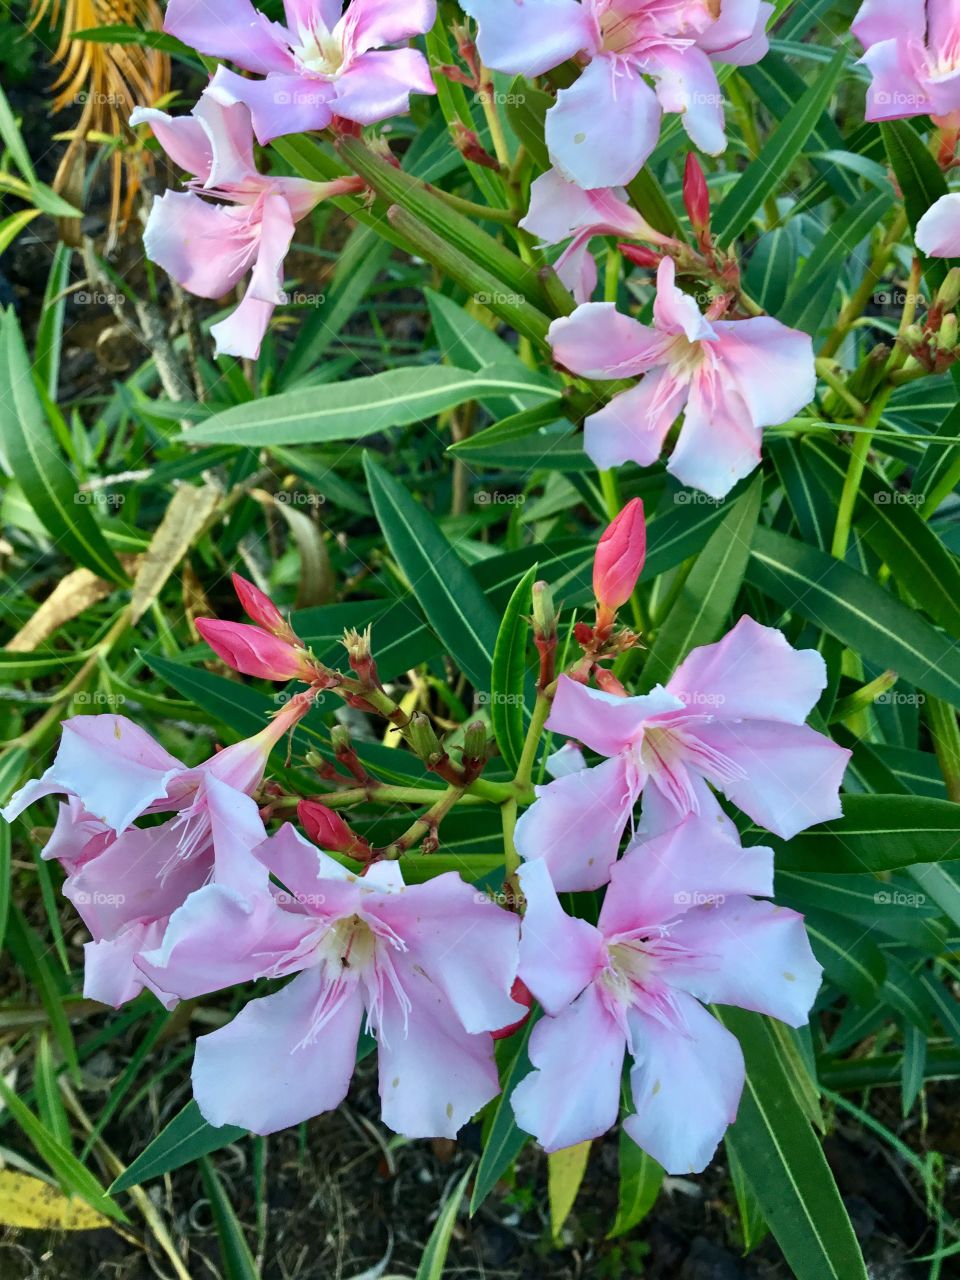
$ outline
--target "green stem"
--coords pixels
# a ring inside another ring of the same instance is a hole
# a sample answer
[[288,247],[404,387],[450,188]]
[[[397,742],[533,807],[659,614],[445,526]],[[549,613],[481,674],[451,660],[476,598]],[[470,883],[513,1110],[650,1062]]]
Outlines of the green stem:
[[545,692],[540,692],[537,697],[530,723],[528,728],[513,785],[514,793],[528,792],[532,784],[533,767],[544,726],[552,704],[552,697]]
[[877,393],[864,422],[865,431],[855,436],[851,449],[851,455],[841,494],[831,549],[831,554],[842,561],[845,557],[848,545],[854,507],[873,439],[873,430],[879,422],[893,387],[889,383]]
[[941,772],[945,783],[948,798],[954,802],[960,802],[960,727],[958,727],[956,711],[948,704],[938,699],[930,697],[927,704],[927,720]]

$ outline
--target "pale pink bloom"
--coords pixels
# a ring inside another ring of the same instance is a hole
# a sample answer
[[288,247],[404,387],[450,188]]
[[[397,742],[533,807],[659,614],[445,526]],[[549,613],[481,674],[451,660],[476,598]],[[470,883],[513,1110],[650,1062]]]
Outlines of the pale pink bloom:
[[591,239],[596,236],[616,235],[666,245],[670,239],[656,231],[627,201],[623,188],[585,190],[566,180],[555,168],[535,179],[531,186],[528,212],[518,224],[548,246],[570,241],[554,264],[555,270],[578,302],[588,302],[597,284],[597,265],[589,249]]
[[926,256],[951,258],[960,256],[960,193],[951,193],[939,197],[918,221],[915,231],[915,244]]
[[821,969],[811,951],[801,915],[752,896],[772,893],[773,854],[768,848],[741,849],[736,841],[716,841],[699,819],[689,818],[666,834],[625,856],[613,870],[596,926],[563,913],[545,862],[526,863],[518,872],[526,903],[520,950],[520,975],[547,1014],[532,1030],[528,1055],[535,1070],[515,1088],[511,1099],[517,1123],[551,1152],[597,1137],[617,1122],[624,1055],[631,1057],[630,1087],[636,1112],[623,1121],[626,1132],[672,1175],[700,1172],[709,1162],[727,1126],[735,1119],[744,1078],[743,1056],[737,1040],[699,1002],[735,1005],[799,1026],[805,1023],[820,983]]
[[758,61],[768,49],[765,27],[774,6],[759,0],[723,0],[719,7],[703,0],[534,0],[461,0],[461,7],[480,24],[477,45],[484,65],[511,74],[537,76],[580,54],[588,62],[574,84],[560,91],[546,118],[546,141],[552,162],[569,179],[585,189],[613,187],[633,180],[658,141],[661,111],[680,113],[686,133],[697,146],[711,154],[721,153],[726,145],[722,99],[713,61],[742,66]]
[[[67,874],[63,889],[94,938],[86,946],[85,995],[117,1006],[140,991],[144,978],[130,961],[138,950],[158,945],[169,914],[212,876],[215,859],[215,818],[212,797],[219,787],[221,809],[229,813],[232,801],[259,788],[270,752],[310,706],[308,699],[292,699],[261,733],[224,749],[197,767],[188,768],[162,748],[150,735],[124,716],[109,714],[66,719],[55,759],[41,778],[26,783],[0,813],[8,822],[41,797],[61,793],[67,796],[44,856],[59,859]],[[143,815],[174,811],[176,816],[158,825],[139,827],[132,825]]]
[[744,616],[720,642],[693,650],[664,687],[659,685],[645,695],[624,698],[594,689],[561,675],[546,728],[577,740],[606,759],[597,766],[566,772],[537,791],[537,799],[516,824],[516,846],[525,860],[544,859],[559,890],[592,890],[606,883],[634,805],[643,791],[644,830],[655,835],[693,812],[719,826],[728,826],[708,783],[762,827],[787,840],[811,825],[841,816],[839,788],[850,752],[803,723],[826,684],[825,664],[818,651],[793,649],[781,633]]
[[283,262],[291,244],[295,224],[324,199],[357,190],[363,185],[359,178],[345,178],[321,184],[297,178],[260,175],[255,167],[249,110],[245,106],[225,104],[208,88],[189,116],[173,117],[157,109],[136,108],[130,117],[131,125],[148,124],[174,164],[192,174],[187,192],[167,192],[152,203],[144,235],[146,255],[194,295],[218,299],[232,290],[252,267],[250,282],[241,303],[227,318],[211,327],[217,354],[256,358],[275,306],[283,301]]
[[960,15],[952,0],[864,0],[850,28],[867,51],[860,61],[869,68],[872,78],[867,97],[866,118],[872,122],[929,114],[942,118],[960,109]]
[[570,316],[552,321],[548,336],[556,362],[579,376],[610,380],[644,374],[638,385],[618,395],[585,422],[584,450],[600,470],[631,460],[645,467],[657,461],[670,428],[682,410],[684,421],[666,468],[683,483],[719,499],[759,464],[762,427],[784,423],[813,399],[816,380],[811,338],[767,316],[740,320],[708,320],[700,311],[694,299],[676,288],[674,261],[665,257],[658,268],[652,328],[618,312],[613,303],[586,303]]
[[266,79],[248,79],[220,65],[212,83],[233,101],[245,103],[252,113],[254,130],[261,145],[283,135],[326,128],[336,116],[367,126],[409,110],[410,93],[435,93],[427,61],[419,51],[410,48],[382,49],[428,31],[435,21],[435,0],[352,0],[343,13],[341,0],[284,0],[286,26],[270,21],[247,0],[169,0],[163,28],[203,54],[225,59]]
[[398,862],[379,862],[358,878],[287,825],[267,841],[254,807],[237,808],[237,841],[258,870],[239,892],[229,880],[199,889],[172,917],[161,948],[139,960],[153,981],[185,998],[261,977],[299,976],[275,994],[251,1001],[229,1025],[198,1040],[193,1071],[194,1095],[203,1114],[212,1125],[237,1124],[264,1135],[338,1106],[348,1092],[362,1021],[377,1038],[383,1121],[407,1137],[455,1136],[460,1127],[499,1091],[491,1032],[522,1017],[525,1010],[508,995],[516,977],[518,920],[450,872],[419,885],[405,886]]

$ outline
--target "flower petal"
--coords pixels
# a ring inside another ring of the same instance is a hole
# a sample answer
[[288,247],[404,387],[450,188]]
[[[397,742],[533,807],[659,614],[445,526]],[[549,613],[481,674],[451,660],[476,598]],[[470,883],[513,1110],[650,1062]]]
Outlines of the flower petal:
[[678,1029],[633,1008],[628,1015],[634,1060],[630,1081],[637,1114],[625,1118],[624,1130],[672,1176],[701,1172],[710,1161],[728,1125],[735,1120],[744,1080],[744,1059],[737,1039],[692,998],[677,992],[674,998],[683,1023]]
[[658,267],[656,281],[656,292],[653,309],[656,328],[665,334],[682,335],[691,343],[715,338],[715,328],[702,314],[694,298],[676,286],[676,268],[672,258],[663,257]]
[[518,875],[526,901],[521,934],[519,975],[549,1015],[559,1014],[597,975],[606,963],[602,934],[585,920],[567,915],[560,905],[545,860],[537,859],[521,865]]
[[84,943],[84,997],[117,1008],[138,995],[145,987],[151,990],[167,1009],[171,1009],[179,1002],[176,996],[159,988],[142,973],[134,962],[140,951],[158,946],[166,924],[166,919],[134,923],[114,938]]
[[811,339],[807,334],[791,329],[770,317],[757,317],[738,321],[717,321],[714,326],[718,340],[714,348],[723,382],[732,383],[749,410],[753,423],[761,427],[777,425],[794,416],[814,398],[816,384],[815,365]]
[[244,211],[210,203],[195,194],[167,191],[160,197],[153,200],[144,235],[144,248],[149,259],[160,266],[184,288],[199,297],[220,298],[234,288],[253,262],[257,250],[259,230]]
[[586,418],[584,428],[584,450],[597,468],[603,471],[632,460],[642,467],[652,465],[659,458],[666,437],[686,401],[687,388],[667,366],[647,372],[636,386],[613,397],[602,409]]
[[934,257],[960,257],[960,193],[951,193],[940,197],[926,211],[917,223],[915,231],[915,243],[924,254]]
[[271,22],[247,0],[168,0],[163,24],[164,30],[203,54],[232,61],[247,70],[262,74],[292,69],[295,64],[286,42],[284,29]]
[[621,1073],[626,1045],[625,1033],[607,1007],[594,983],[570,1006],[557,1017],[542,1017],[532,1030],[528,1053],[535,1070],[521,1081],[510,1097],[517,1125],[535,1136],[545,1150],[551,1152],[600,1136],[616,1123],[619,1107]]
[[353,51],[360,53],[409,39],[429,31],[436,19],[436,0],[351,0],[344,16],[344,43]]
[[243,103],[250,111],[254,132],[260,145],[266,145],[276,137],[326,128],[332,119],[332,103],[337,91],[333,84],[317,76],[307,76],[299,73],[273,74],[262,80],[247,79],[220,65],[206,91],[226,104]]
[[577,307],[571,315],[554,320],[550,325],[548,336],[555,362],[581,376],[609,379],[633,376],[661,362],[666,344],[658,332],[619,312],[613,303],[586,303]]
[[594,58],[572,85],[559,91],[556,103],[546,115],[545,138],[551,161],[570,180],[587,189],[618,186],[630,182],[643,166],[656,144],[659,136],[661,110],[655,94],[640,74],[620,58],[600,55]]
[[337,115],[364,125],[369,125],[410,111],[410,93],[432,94],[436,92],[427,61],[418,50],[405,48],[364,53],[336,82],[336,96],[330,106]]
[[666,469],[685,485],[699,490],[716,499],[725,497],[739,480],[752,472],[760,462],[762,431],[750,421],[750,415],[737,387],[720,380],[708,366],[702,366],[695,373],[691,382],[682,426]]
[[556,67],[580,51],[593,48],[595,38],[586,7],[575,0],[462,0],[460,7],[479,24],[477,47],[484,66],[513,75],[537,76]]
[[700,905],[685,913],[672,935],[678,944],[703,959],[686,959],[671,969],[670,982],[704,1002],[731,1005],[769,1015],[796,1027],[805,1025],[820,986],[822,969],[812,953],[802,915],[769,902],[734,896],[712,906]]
[[652,717],[662,713],[684,709],[683,703],[658,685],[645,695],[625,697],[592,688],[561,674],[546,726],[549,730],[578,740],[598,754],[612,756],[625,750],[642,735],[644,725]]
[[537,789],[537,800],[520,816],[515,829],[516,848],[526,861],[543,858],[559,891],[577,891],[595,889],[606,883],[639,790],[637,776],[624,757],[614,757],[577,774],[569,774]]
[[820,653],[813,649],[794,650],[780,630],[762,625],[744,614],[732,629],[718,642],[694,649],[677,669],[666,686],[668,691],[682,700],[691,711],[709,713],[719,720],[753,718],[781,721],[796,725],[803,724],[827,684],[826,666]]
[[657,48],[650,59],[648,68],[655,77],[657,97],[664,113],[680,113],[684,129],[696,146],[708,154],[716,156],[725,150],[723,99],[712,63],[705,53],[695,46],[677,48],[666,46]]
[[354,1069],[363,1005],[358,987],[350,986],[315,1036],[310,1033],[320,1004],[330,993],[318,969],[303,972],[278,993],[249,1002],[230,1024],[197,1040],[192,1077],[194,1096],[204,1117],[212,1126],[237,1125],[264,1136],[337,1107],[346,1095]]
[[864,0],[851,25],[851,30],[863,46],[867,47],[886,41],[892,41],[912,37],[921,42],[926,34],[927,18],[927,6],[924,0]]

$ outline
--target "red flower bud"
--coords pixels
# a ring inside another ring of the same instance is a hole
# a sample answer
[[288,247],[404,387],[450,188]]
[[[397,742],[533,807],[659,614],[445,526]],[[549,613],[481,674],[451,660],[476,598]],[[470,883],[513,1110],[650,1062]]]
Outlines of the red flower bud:
[[497,1040],[505,1038],[511,1035],[526,1023],[530,1015],[529,1011],[532,1004],[532,995],[522,980],[518,977],[514,982],[510,993],[511,997],[515,1002],[523,1005],[527,1008],[528,1012],[516,1022],[493,1032],[493,1039]]
[[197,628],[203,638],[214,651],[228,666],[241,673],[277,681],[296,679],[313,682],[314,672],[305,650],[249,624],[203,618],[197,620]]
[[366,860],[372,851],[369,843],[352,830],[338,814],[318,801],[300,800],[297,809],[299,820],[308,837],[325,851],[345,853],[361,861]]
[[593,580],[594,594],[605,623],[609,623],[619,607],[630,598],[644,564],[646,548],[646,531],[642,499],[636,498],[628,503],[601,536],[594,559]]
[[664,255],[644,246],[633,245],[625,243],[620,243],[618,248],[625,258],[641,267],[655,270],[659,265]]
[[233,585],[241,605],[245,612],[257,626],[274,635],[290,641],[296,638],[288,622],[268,596],[253,584],[236,573],[232,573]]
[[699,237],[708,233],[710,221],[710,201],[706,178],[697,156],[692,152],[687,153],[682,189],[683,199],[692,227]]

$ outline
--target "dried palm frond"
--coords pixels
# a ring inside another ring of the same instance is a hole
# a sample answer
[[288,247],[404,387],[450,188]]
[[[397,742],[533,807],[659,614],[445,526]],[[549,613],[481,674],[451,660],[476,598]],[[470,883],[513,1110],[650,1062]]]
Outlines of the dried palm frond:
[[150,31],[162,31],[162,12],[156,0],[32,0],[32,27],[45,19],[61,33],[50,60],[62,68],[55,85],[54,111],[77,105],[82,107],[80,119],[67,135],[68,148],[60,164],[54,186],[75,203],[82,189],[88,145],[98,143],[112,144],[111,169],[110,239],[114,237],[119,226],[126,222],[138,186],[142,160],[127,146],[134,138],[126,121],[136,104],[153,104],[170,90],[170,62],[167,53],[137,44],[112,44],[72,39],[75,32],[122,24]]

